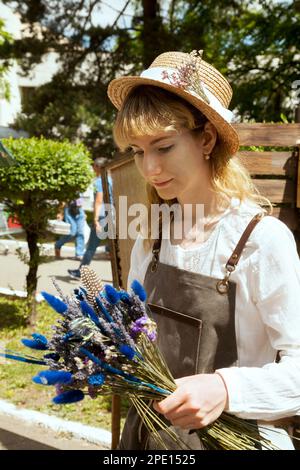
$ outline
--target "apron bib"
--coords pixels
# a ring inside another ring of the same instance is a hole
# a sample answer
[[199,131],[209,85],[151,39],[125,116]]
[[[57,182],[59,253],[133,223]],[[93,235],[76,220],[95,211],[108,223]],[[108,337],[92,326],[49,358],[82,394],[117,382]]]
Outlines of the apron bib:
[[[239,241],[233,253],[226,264],[226,275],[222,280],[177,268],[160,262],[159,255],[161,244],[161,237],[155,241],[152,251],[153,257],[149,265],[145,276],[144,287],[147,293],[147,301],[157,326],[158,335],[157,342],[161,352],[174,378],[178,378],[203,373],[213,373],[216,369],[233,366],[238,361],[235,331],[235,310],[236,284],[228,279],[236,266],[246,242],[255,226],[262,219],[262,214],[257,214],[248,225]],[[157,446],[154,440],[143,425],[134,407],[131,407],[128,413],[119,448],[124,449],[164,449]],[[170,426],[185,444],[187,449],[203,449],[203,445],[195,433]],[[163,431],[159,431],[163,437],[168,449],[178,449]]]

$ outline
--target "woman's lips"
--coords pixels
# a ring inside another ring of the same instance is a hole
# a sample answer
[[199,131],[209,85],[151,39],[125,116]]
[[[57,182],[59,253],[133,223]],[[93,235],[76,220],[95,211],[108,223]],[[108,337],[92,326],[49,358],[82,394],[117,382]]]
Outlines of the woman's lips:
[[160,183],[153,183],[154,186],[159,188],[167,186],[173,179],[174,178],[170,179]]

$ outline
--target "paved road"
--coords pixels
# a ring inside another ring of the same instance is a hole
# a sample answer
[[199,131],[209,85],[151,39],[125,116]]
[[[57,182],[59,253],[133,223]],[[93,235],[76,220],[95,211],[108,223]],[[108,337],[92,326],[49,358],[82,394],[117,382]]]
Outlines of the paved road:
[[[71,280],[66,269],[75,269],[79,267],[79,262],[73,258],[72,252],[69,250],[62,251],[62,259],[57,260],[52,256],[48,257],[49,262],[41,265],[38,272],[38,292],[45,290],[50,293],[57,294],[51,280],[51,276],[55,276],[64,293],[71,293],[74,288],[78,285],[78,281]],[[0,254],[0,288],[7,288],[20,291],[25,291],[26,275],[29,267],[23,263],[14,252],[12,247],[7,255]],[[104,260],[101,252],[97,252],[91,264],[91,269],[92,267],[104,282],[112,282],[112,274],[110,261]]]
[[69,435],[54,432],[48,428],[31,424],[27,424],[23,421],[11,416],[0,415],[0,450],[68,450],[100,450],[104,448],[99,445],[95,444],[79,439],[73,437]]

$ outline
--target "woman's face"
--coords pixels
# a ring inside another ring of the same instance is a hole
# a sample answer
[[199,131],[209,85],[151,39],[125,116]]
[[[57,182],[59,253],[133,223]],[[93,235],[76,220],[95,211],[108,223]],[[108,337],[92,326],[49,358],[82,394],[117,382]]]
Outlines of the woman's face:
[[[163,199],[168,200],[176,198],[180,202],[191,202],[192,196],[206,191],[210,184],[210,168],[209,161],[204,159],[204,153],[211,153],[206,151],[207,143],[207,136],[204,138],[207,133],[184,130],[179,133],[174,131],[161,132],[154,136],[142,136],[134,139],[130,142],[138,170],[144,178],[150,185],[154,186],[159,196]],[[208,140],[211,140],[210,144],[213,148],[212,136],[208,136]]]

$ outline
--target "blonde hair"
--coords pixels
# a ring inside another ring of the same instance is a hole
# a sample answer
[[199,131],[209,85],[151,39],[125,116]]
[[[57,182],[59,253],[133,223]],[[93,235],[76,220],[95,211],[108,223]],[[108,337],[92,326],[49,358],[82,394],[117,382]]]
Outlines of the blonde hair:
[[[147,135],[155,135],[159,132],[187,129],[201,131],[208,120],[199,110],[178,96],[160,88],[153,86],[143,85],[135,88],[126,99],[122,108],[118,113],[113,131],[115,141],[122,152],[128,150],[130,140],[135,137]],[[241,201],[248,200],[262,207],[267,205],[269,214],[273,210],[271,202],[265,197],[261,195],[254,184],[248,171],[237,156],[232,156],[225,153],[218,138],[211,155],[210,162],[212,176],[211,180],[213,191],[219,196],[230,198],[235,197]],[[176,199],[164,200],[159,196],[155,188],[147,183],[148,209],[148,236],[145,241],[145,247],[150,248],[153,242],[151,238],[151,204],[166,204],[170,206],[177,202]]]

